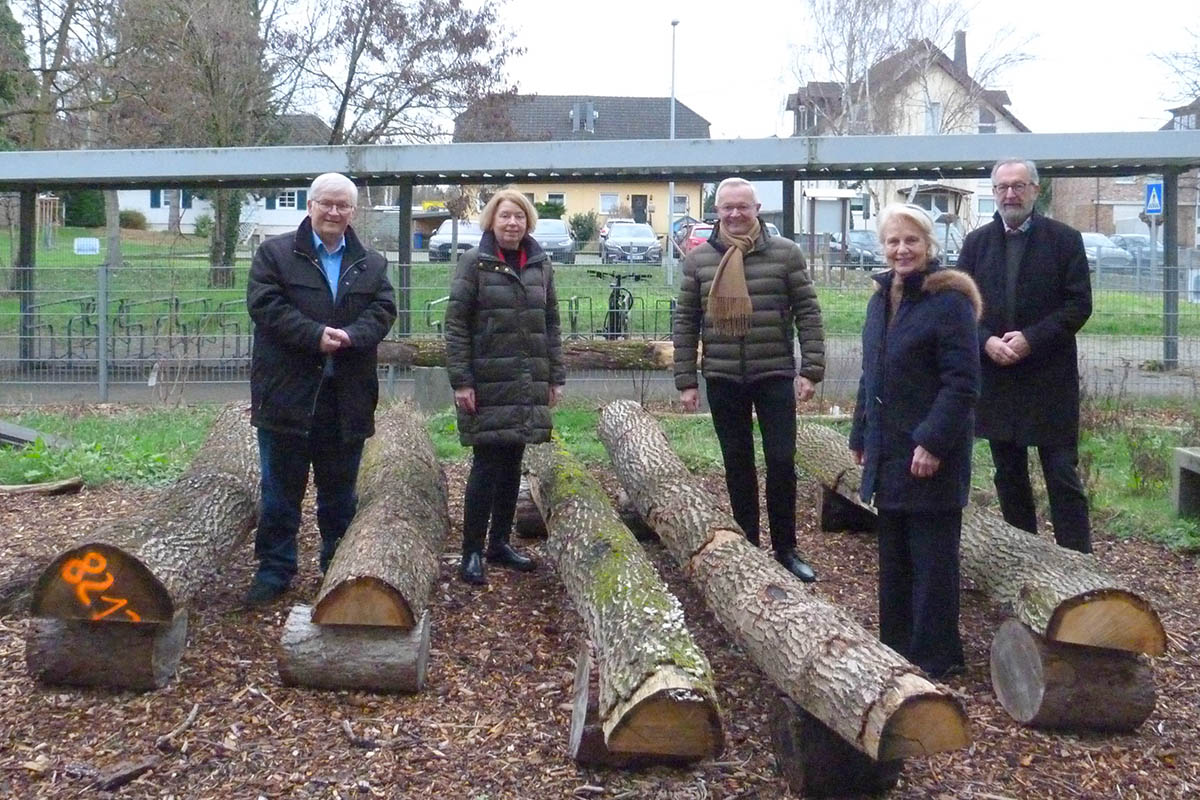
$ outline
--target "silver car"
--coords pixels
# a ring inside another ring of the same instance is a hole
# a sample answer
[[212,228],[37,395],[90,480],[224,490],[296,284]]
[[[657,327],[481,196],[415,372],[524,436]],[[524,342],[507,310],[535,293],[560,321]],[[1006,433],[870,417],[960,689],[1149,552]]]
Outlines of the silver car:
[[[445,262],[451,260],[450,252],[452,241],[452,220],[444,220],[429,241],[428,256],[430,262]],[[483,233],[477,222],[463,221],[459,220],[458,224],[457,241],[457,252],[454,257],[454,261],[464,252],[479,245]]]
[[1125,250],[1118,246],[1104,234],[1096,232],[1081,232],[1089,267],[1093,269],[1100,268],[1132,268],[1135,262],[1132,256]]
[[619,262],[660,264],[662,259],[662,246],[657,235],[648,223],[617,223],[611,225],[607,236],[601,243],[601,263],[612,263]]
[[576,241],[573,237],[567,224],[561,219],[539,218],[534,231],[531,235],[555,264],[575,264]]

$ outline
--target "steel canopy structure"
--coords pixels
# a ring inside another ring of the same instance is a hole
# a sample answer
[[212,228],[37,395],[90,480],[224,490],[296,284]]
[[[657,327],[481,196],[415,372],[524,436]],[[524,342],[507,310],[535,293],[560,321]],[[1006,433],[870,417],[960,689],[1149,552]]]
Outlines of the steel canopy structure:
[[803,137],[721,140],[695,139],[581,142],[577,141],[411,145],[32,151],[0,152],[0,191],[61,188],[83,186],[96,188],[209,187],[276,187],[304,184],[323,172],[342,172],[364,185],[398,184],[583,182],[627,180],[631,178],[714,180],[733,175],[762,180],[805,180],[922,177],[986,179],[995,160],[1015,156],[1035,160],[1043,176],[1104,176],[1182,172],[1200,166],[1200,130],[1176,131],[1109,133]]

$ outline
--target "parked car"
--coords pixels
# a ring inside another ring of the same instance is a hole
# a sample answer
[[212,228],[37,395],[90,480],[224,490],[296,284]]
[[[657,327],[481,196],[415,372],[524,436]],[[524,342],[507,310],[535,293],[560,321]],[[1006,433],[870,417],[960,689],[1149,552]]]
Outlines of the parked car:
[[[1139,267],[1148,267],[1151,262],[1150,236],[1146,234],[1116,234],[1109,237],[1115,244],[1128,252]],[[1164,254],[1163,246],[1161,240],[1156,242],[1154,263],[1160,266],[1163,262]]]
[[601,241],[600,249],[602,263],[626,262],[633,263],[661,263],[663,251],[657,235],[649,224],[641,223],[623,223],[611,224],[607,237]]
[[1096,232],[1082,232],[1082,237],[1088,262],[1090,268],[1132,268],[1134,264],[1134,259],[1128,252],[1118,246],[1104,234]]
[[[452,242],[452,220],[444,220],[436,232],[430,237],[428,253],[429,261],[434,262],[445,262],[451,260],[450,250]],[[457,246],[458,253],[454,257],[456,261],[461,253],[479,245],[483,233],[477,222],[463,221],[458,221]]]
[[884,263],[882,249],[876,232],[865,230],[850,230],[848,234],[849,248],[843,246],[841,233],[830,234],[829,250],[831,263],[870,269],[878,267]]
[[712,233],[714,225],[710,223],[699,222],[688,226],[685,230],[683,238],[680,245],[682,251],[685,255],[694,248],[708,240]]
[[613,217],[608,219],[601,227],[598,235],[600,240],[602,241],[607,238],[613,225],[627,223],[635,223],[635,220],[628,218]]
[[781,236],[780,232],[776,225],[770,222],[765,222],[764,224],[766,229],[769,236]]
[[576,243],[567,224],[562,219],[551,219],[539,218],[532,236],[549,256],[554,263],[561,264],[575,264]]
[[940,251],[939,256],[940,263],[947,266],[956,266],[963,241],[963,236],[957,227],[941,225],[935,227],[935,237],[938,242]]

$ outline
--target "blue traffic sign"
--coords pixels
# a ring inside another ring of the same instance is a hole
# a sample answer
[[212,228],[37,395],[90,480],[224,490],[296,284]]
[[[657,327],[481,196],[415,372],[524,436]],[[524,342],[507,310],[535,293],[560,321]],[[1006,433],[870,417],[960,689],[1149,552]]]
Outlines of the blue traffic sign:
[[1163,214],[1163,183],[1159,181],[1147,183],[1145,187],[1146,192],[1145,195],[1144,212],[1151,216]]

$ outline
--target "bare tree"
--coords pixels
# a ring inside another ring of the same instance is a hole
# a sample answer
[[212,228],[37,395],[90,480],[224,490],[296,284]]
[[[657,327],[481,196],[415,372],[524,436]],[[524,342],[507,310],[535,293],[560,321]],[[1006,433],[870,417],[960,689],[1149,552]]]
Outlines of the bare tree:
[[1191,38],[1191,49],[1175,51],[1165,55],[1157,56],[1158,60],[1169,68],[1176,78],[1171,92],[1165,96],[1175,101],[1187,104],[1200,100],[1200,33],[1187,28],[1187,32]]
[[504,88],[504,67],[508,57],[523,52],[513,46],[497,13],[502,3],[487,0],[477,5],[458,0],[352,0],[311,17],[306,25],[274,40],[280,54],[305,75],[307,88],[313,100],[332,109],[330,145],[399,141],[423,142],[445,137],[444,120],[477,99]]

